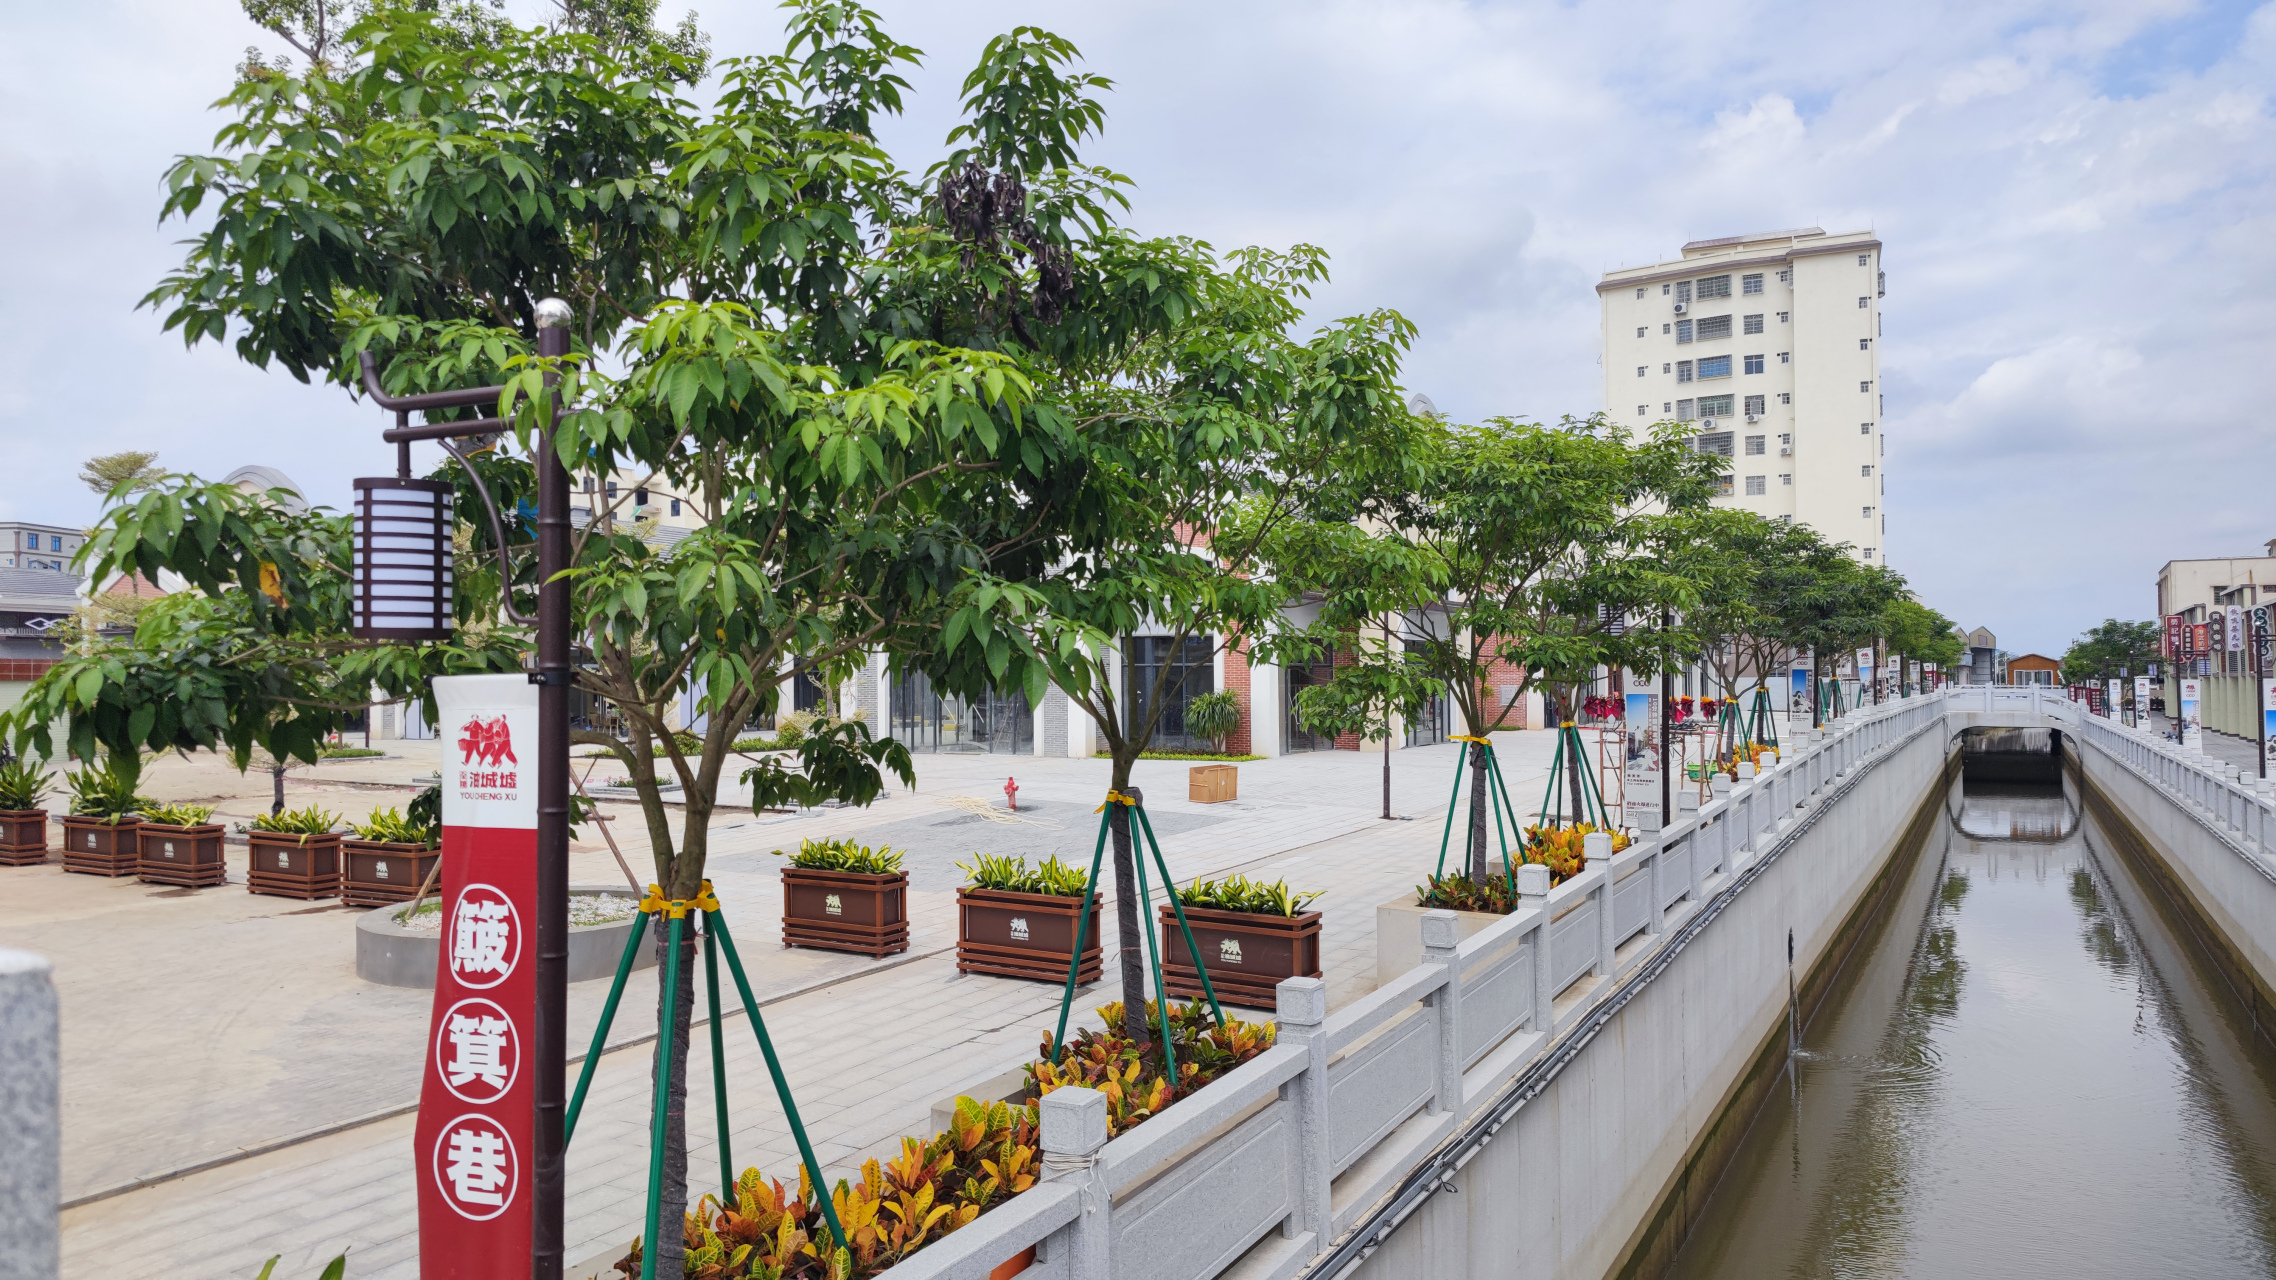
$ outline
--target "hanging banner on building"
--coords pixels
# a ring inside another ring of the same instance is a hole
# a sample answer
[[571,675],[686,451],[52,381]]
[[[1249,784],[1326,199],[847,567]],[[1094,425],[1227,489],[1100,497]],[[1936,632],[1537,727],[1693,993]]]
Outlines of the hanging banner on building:
[[2208,623],[2195,623],[2188,626],[2188,647],[2190,654],[2201,655],[2211,652],[2210,627]]
[[2184,744],[2201,742],[2200,705],[2202,682],[2192,677],[2179,680],[2181,706],[2179,710],[2179,721],[2184,735],[2181,740]]
[[2244,611],[2242,605],[2232,604],[2225,607],[2224,615],[2224,647],[2227,652],[2242,652],[2244,648],[2245,628]]
[[1623,822],[1640,831],[1661,830],[1662,779],[1661,764],[1661,697],[1655,693],[1628,692],[1625,696],[1624,717],[1626,724],[1623,788]]
[[2151,678],[2144,676],[2134,678],[2134,718],[2132,723],[2138,726],[2148,726],[2151,707]]
[[2170,659],[2178,659],[2185,645],[2184,631],[2185,625],[2182,615],[2176,614],[2164,615],[2164,656]]
[[534,1155],[534,1083],[529,1054],[535,1031],[537,760],[519,760],[537,745],[538,689],[522,674],[443,677],[434,680],[441,749],[444,918],[415,1141],[422,1280],[483,1280],[527,1273],[530,1265]]

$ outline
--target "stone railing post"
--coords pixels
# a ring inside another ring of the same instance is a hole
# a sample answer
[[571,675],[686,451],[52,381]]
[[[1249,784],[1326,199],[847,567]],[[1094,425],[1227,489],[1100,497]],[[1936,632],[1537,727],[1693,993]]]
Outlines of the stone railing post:
[[59,1228],[60,1184],[60,1109],[59,1006],[48,960],[28,951],[0,948],[0,1280],[51,1280],[60,1273]]
[[1463,1068],[1460,1025],[1461,1009],[1461,972],[1456,951],[1459,944],[1458,917],[1449,910],[1425,911],[1420,921],[1424,965],[1438,965],[1444,970],[1444,983],[1425,1000],[1437,1019],[1436,1082],[1431,1111],[1435,1113],[1460,1112],[1463,1102]]
[[1330,1189],[1332,1177],[1328,1122],[1329,1060],[1326,983],[1320,978],[1296,977],[1281,981],[1276,988],[1277,1044],[1304,1048],[1308,1055],[1303,1072],[1282,1086],[1282,1095],[1297,1113],[1299,1195],[1296,1213],[1283,1223],[1282,1236],[1292,1238],[1309,1230],[1317,1246],[1325,1244],[1331,1235]]
[[1043,1152],[1040,1175],[1045,1182],[1071,1182],[1078,1187],[1082,1199],[1076,1219],[1059,1233],[1068,1246],[1068,1276],[1111,1276],[1111,1195],[1096,1161],[1108,1138],[1108,1107],[1105,1095],[1085,1087],[1059,1087],[1038,1103],[1040,1136]]
[[1616,918],[1615,889],[1612,864],[1612,838],[1608,832],[1596,832],[1583,837],[1585,865],[1602,868],[1603,879],[1596,892],[1599,900],[1597,916],[1597,972],[1608,980],[1617,972],[1615,939],[1618,931]]
[[1533,936],[1535,987],[1534,1010],[1530,1028],[1547,1034],[1554,1031],[1553,999],[1555,988],[1551,955],[1551,928],[1547,899],[1550,887],[1550,873],[1547,866],[1534,863],[1521,865],[1518,870],[1519,911],[1534,911],[1538,914]]

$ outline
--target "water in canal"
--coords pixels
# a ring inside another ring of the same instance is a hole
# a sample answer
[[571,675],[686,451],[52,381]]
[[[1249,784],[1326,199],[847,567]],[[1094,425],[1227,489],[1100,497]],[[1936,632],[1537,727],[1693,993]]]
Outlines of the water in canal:
[[1957,783],[1896,893],[1805,1032],[1796,1069],[1759,1113],[1672,1268],[1675,1277],[2212,1277],[2276,1275],[2276,1055],[2164,899],[2061,784]]

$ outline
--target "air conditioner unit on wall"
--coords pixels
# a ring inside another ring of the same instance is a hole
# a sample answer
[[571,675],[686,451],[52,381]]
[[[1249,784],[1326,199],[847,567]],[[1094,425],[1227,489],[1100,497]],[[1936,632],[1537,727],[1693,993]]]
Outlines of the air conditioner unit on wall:
[[1713,430],[1715,426],[1715,419],[1708,417],[1701,420],[1703,430]]
[[1753,413],[1748,413],[1745,420],[1749,423],[1754,423],[1759,421],[1760,415]]
[[1789,445],[1782,445],[1779,451],[1780,456],[1791,456],[1793,453],[1793,446]]
[[1681,316],[1687,312],[1687,304],[1682,302],[1678,302],[1674,304],[1674,313]]

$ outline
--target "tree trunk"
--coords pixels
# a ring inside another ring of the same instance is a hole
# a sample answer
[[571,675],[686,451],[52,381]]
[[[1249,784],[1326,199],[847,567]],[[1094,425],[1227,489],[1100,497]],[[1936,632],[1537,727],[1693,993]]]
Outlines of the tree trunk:
[[[1120,972],[1124,1013],[1124,1034],[1142,1049],[1150,1043],[1145,1003],[1146,979],[1143,936],[1137,889],[1131,807],[1116,803],[1109,805]],[[1142,798],[1142,794],[1127,782],[1133,762],[1118,759],[1115,763],[1113,789],[1118,794]]]
[[1487,879],[1488,847],[1488,810],[1491,782],[1485,744],[1474,743],[1470,745],[1471,795],[1471,808],[1469,828],[1469,876],[1474,883],[1483,884]]
[[272,816],[283,813],[286,807],[285,794],[285,767],[280,764],[271,768],[273,789]]
[[1579,695],[1577,688],[1568,692],[1565,701],[1565,715],[1560,718],[1559,732],[1566,735],[1566,761],[1569,821],[1571,825],[1578,826],[1585,820],[1586,811],[1583,789],[1585,773],[1580,755],[1581,741],[1577,728],[1568,730],[1563,727],[1564,723],[1575,721]]
[[656,1251],[656,1280],[681,1280],[684,1272],[684,1217],[689,1201],[687,1182],[687,1074],[694,994],[695,969],[698,962],[693,916],[683,922],[677,992],[667,992],[663,986],[669,958],[669,918],[659,915],[655,931],[659,1001],[659,1027],[669,1015],[674,1030],[670,1058],[663,1057],[660,1037],[652,1068],[651,1090],[660,1071],[666,1076],[665,1123],[658,1237],[643,1246]]

